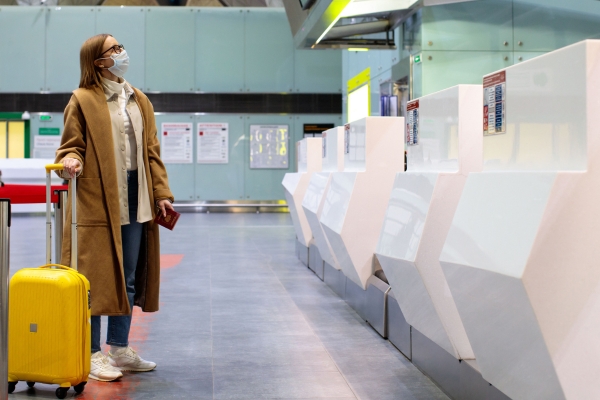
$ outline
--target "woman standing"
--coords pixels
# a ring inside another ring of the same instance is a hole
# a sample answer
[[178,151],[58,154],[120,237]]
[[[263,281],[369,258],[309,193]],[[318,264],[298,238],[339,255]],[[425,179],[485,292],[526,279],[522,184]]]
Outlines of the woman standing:
[[[144,312],[157,312],[159,303],[159,238],[158,225],[153,222],[153,207],[164,215],[167,208],[172,209],[173,197],[168,185],[166,170],[159,156],[160,152],[152,104],[142,92],[128,84],[123,78],[129,63],[127,52],[111,35],[102,34],[89,38],[80,49],[81,75],[79,89],[75,90],[64,112],[64,134],[55,160],[65,165],[65,175],[78,178],[77,211],[79,251],[78,258],[79,272],[86,276],[91,285],[92,329],[92,357],[90,378],[103,381],[111,381],[122,377],[121,371],[151,371],[157,364],[142,359],[129,345],[128,339],[134,305],[141,307]],[[111,347],[107,355],[102,354],[100,346],[101,315],[108,315],[107,342]],[[62,260],[70,260],[70,229],[64,229]],[[67,221],[64,227],[69,227],[71,222]]]

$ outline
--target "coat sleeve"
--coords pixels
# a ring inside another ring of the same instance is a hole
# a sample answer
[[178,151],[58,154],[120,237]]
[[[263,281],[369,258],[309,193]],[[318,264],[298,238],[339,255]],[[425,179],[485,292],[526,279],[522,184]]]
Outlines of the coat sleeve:
[[[81,164],[81,170],[79,174],[83,172],[84,163],[86,148],[85,134],[86,128],[86,122],[76,97],[72,96],[64,112],[64,129],[60,146],[56,152],[55,163],[61,163],[63,159],[67,157],[77,159]],[[62,177],[60,170],[56,172]]]
[[153,196],[155,200],[164,199],[169,199],[172,203],[174,199],[169,187],[167,173],[164,164],[160,158],[160,145],[157,134],[156,122],[154,116],[154,109],[149,99],[147,99],[147,106],[149,111],[148,116],[148,131],[146,137],[148,153],[148,158],[151,178],[153,191]]

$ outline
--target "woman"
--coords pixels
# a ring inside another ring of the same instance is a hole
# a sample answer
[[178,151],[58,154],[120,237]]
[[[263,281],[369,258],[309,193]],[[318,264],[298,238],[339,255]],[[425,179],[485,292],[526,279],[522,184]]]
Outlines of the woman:
[[[65,127],[56,160],[64,165],[64,174],[78,179],[77,203],[78,241],[78,270],[89,279],[91,286],[92,336],[91,350],[92,354],[90,378],[102,381],[111,381],[122,377],[121,371],[150,371],[156,367],[155,363],[143,360],[129,345],[128,338],[131,322],[133,304],[138,305],[145,312],[157,312],[159,301],[159,238],[158,225],[153,222],[153,205],[165,216],[167,208],[172,210],[173,196],[168,185],[166,170],[159,156],[159,147],[152,104],[144,94],[127,83],[123,78],[129,63],[126,51],[111,35],[101,34],[88,39],[80,50],[81,75],[79,89],[75,90],[64,112]],[[100,351],[100,315],[108,315],[107,343],[112,347],[106,356]],[[70,229],[65,228],[62,255],[62,260],[70,260]]]

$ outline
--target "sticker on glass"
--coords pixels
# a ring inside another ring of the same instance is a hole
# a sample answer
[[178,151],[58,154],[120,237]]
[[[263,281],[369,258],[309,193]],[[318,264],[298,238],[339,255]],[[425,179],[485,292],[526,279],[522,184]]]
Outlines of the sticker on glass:
[[419,142],[419,100],[415,100],[407,104],[407,120],[406,137],[406,141],[407,145],[417,145]]
[[483,109],[483,132],[484,136],[506,133],[506,117],[505,113],[506,107],[506,71],[500,71],[500,72],[483,77],[484,104]]

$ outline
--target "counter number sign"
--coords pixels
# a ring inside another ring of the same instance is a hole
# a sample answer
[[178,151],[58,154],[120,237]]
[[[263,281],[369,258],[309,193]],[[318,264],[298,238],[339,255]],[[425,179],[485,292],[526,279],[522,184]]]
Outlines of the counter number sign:
[[483,132],[484,136],[506,133],[506,71],[501,71],[484,77],[483,80],[484,103],[483,110]]
[[407,118],[406,137],[406,141],[407,145],[417,145],[419,142],[419,100],[415,100],[407,104]]

